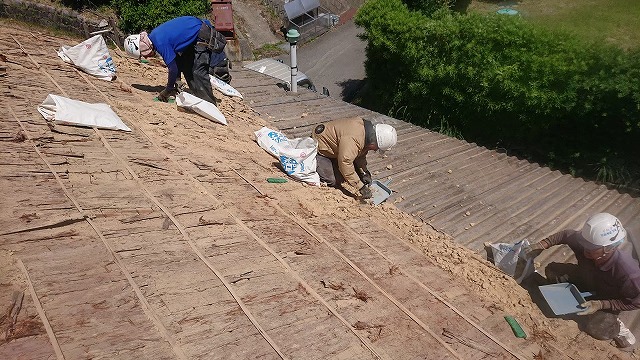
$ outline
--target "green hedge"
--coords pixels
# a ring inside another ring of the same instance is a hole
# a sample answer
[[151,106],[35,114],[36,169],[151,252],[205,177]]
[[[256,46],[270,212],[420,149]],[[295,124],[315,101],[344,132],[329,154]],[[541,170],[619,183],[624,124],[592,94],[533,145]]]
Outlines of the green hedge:
[[434,129],[445,126],[469,140],[491,147],[500,147],[579,175],[622,183],[638,180],[638,155],[640,150],[640,52],[626,53],[619,49],[601,44],[587,44],[566,34],[553,33],[536,27],[517,17],[495,15],[459,14],[443,9],[429,15],[411,10],[400,0],[368,0],[356,15],[356,24],[364,28],[363,38],[367,41],[366,71],[376,110]]
[[111,4],[111,0],[61,0],[62,5],[67,6],[75,10],[81,10],[87,8],[92,9],[96,9],[102,6],[107,6]]
[[415,11],[419,11],[426,15],[430,15],[439,9],[444,8],[452,7],[456,2],[455,0],[402,0],[403,3],[406,4],[409,9]]
[[189,15],[202,17],[208,13],[210,9],[210,2],[205,0],[113,0],[112,4],[119,17],[119,26],[122,31],[130,33],[136,33],[145,30],[150,31],[158,25],[171,19],[180,16]]

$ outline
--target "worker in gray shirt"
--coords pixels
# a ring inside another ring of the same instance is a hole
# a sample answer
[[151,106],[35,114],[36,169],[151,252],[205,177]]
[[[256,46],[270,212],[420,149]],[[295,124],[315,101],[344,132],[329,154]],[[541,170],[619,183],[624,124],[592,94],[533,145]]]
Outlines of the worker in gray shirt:
[[618,248],[625,240],[627,233],[618,219],[613,215],[606,213],[599,213],[590,217],[585,223],[581,232],[573,230],[563,230],[527,247],[524,250],[527,257],[532,258],[540,254],[543,250],[559,244],[566,244],[574,251],[578,264],[552,263],[546,266],[545,274],[548,281],[555,282],[572,282],[582,291],[590,291],[595,293],[592,299],[580,305],[584,310],[577,314],[585,317],[585,332],[597,339],[604,340],[614,339],[618,347],[629,348],[636,343],[635,337],[619,318],[620,312],[640,309],[640,266],[630,253],[622,251]]

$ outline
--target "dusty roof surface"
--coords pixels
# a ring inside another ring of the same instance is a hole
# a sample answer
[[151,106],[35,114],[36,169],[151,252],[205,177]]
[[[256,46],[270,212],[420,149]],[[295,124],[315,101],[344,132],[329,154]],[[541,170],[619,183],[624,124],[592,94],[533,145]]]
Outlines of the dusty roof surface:
[[[480,257],[389,204],[371,208],[333,189],[310,187],[300,183],[270,184],[265,178],[283,175],[274,164],[275,160],[256,145],[253,132],[268,124],[246,101],[216,93],[230,126],[217,125],[195,114],[178,111],[174,105],[151,101],[165,80],[167,70],[113,54],[120,75],[115,83],[94,79],[62,62],[54,53],[60,45],[74,45],[78,40],[38,33],[28,27],[2,22],[0,66],[6,67],[7,75],[1,78],[0,129],[0,305],[5,311],[1,316],[0,358],[215,359],[244,358],[365,359],[369,358],[548,359],[568,358],[581,359],[624,358],[631,356],[581,333],[574,322],[545,318],[523,289]],[[62,126],[50,127],[35,109],[50,93],[88,102],[107,102],[133,131],[129,133]],[[529,335],[526,339],[515,338],[503,316],[514,315]]]

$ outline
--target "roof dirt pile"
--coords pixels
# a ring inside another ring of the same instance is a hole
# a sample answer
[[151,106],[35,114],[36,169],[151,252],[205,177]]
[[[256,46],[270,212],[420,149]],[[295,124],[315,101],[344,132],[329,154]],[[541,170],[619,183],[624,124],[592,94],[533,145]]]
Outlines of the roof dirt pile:
[[[166,81],[166,69],[157,63],[144,64],[111,49],[119,73],[116,81],[108,83],[77,72],[54,54],[61,45],[73,45],[80,40],[55,36],[2,20],[0,40],[0,63],[8,74],[0,79],[2,99],[0,210],[0,358],[113,358],[415,358],[632,359],[638,357],[581,333],[573,321],[545,317],[527,291],[479,255],[454,243],[452,239],[424,225],[388,202],[376,207],[361,203],[335,189],[310,186],[290,180],[286,183],[267,183],[268,177],[287,177],[277,168],[277,161],[256,144],[254,132],[270,124],[251,108],[251,102],[214,92],[229,125],[223,126],[169,104],[152,101]],[[49,93],[87,102],[107,102],[133,132],[129,133],[60,126],[49,127],[35,109]],[[527,339],[517,339],[502,316],[513,315],[527,332]],[[486,340],[483,330],[499,341]]]

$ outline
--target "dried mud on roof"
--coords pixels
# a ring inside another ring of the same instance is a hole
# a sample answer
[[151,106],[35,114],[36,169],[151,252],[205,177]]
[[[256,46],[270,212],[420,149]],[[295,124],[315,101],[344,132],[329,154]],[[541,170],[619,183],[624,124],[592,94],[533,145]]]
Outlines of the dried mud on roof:
[[[377,207],[366,206],[334,189],[311,187],[292,181],[282,184],[267,183],[265,178],[282,176],[273,159],[255,144],[253,132],[267,124],[245,102],[216,93],[230,126],[217,125],[197,115],[176,110],[175,105],[153,102],[154,91],[165,83],[166,69],[112,54],[118,67],[118,80],[110,83],[91,78],[60,61],[54,51],[61,45],[75,44],[79,40],[49,36],[15,24],[1,23],[0,55],[8,74],[1,78],[0,159],[0,358],[217,359],[366,359],[373,358],[396,359],[554,359],[565,358],[596,359],[632,356],[582,334],[572,321],[545,318],[524,290],[483,259],[388,204]],[[128,133],[61,126],[49,127],[35,109],[50,92],[86,102],[107,102],[133,131]],[[514,315],[528,334],[527,339],[516,339],[502,316]]]

